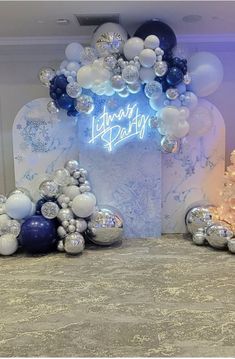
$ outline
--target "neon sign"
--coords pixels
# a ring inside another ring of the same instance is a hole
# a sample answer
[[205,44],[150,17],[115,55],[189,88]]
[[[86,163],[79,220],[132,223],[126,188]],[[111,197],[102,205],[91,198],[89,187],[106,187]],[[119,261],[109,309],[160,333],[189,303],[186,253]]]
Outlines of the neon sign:
[[132,137],[136,137],[140,139],[143,139],[146,132],[146,127],[150,126],[151,115],[145,115],[140,113],[137,102],[134,104],[129,104],[125,107],[120,109],[117,113],[109,113],[105,105],[102,112],[98,117],[93,116],[92,121],[92,128],[91,130],[92,134],[89,143],[95,143],[99,138],[103,143],[104,148],[111,152],[118,145],[126,141]]

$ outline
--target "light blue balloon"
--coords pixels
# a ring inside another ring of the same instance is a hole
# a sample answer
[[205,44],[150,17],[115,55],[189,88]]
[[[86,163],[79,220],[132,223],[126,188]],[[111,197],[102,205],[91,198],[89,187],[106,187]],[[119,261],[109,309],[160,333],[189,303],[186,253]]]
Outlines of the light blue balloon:
[[176,100],[171,100],[170,102],[170,106],[174,106],[178,108],[181,107],[181,101],[178,99],[174,99]]
[[193,92],[187,91],[185,94],[184,100],[182,101],[182,105],[185,106],[191,110],[193,110],[197,107],[198,103],[198,99],[196,95]]
[[164,102],[166,101],[166,97],[164,93],[162,93],[162,95],[158,98],[150,98],[149,103],[150,107],[154,110],[157,111],[164,107],[165,107],[165,106]]
[[180,84],[176,86],[176,87],[179,93],[180,94],[184,94],[186,91],[186,85],[183,83]]
[[191,91],[195,93],[197,96],[202,97],[207,96],[215,92],[219,87],[223,79],[223,66],[221,62],[217,56],[209,52],[197,52],[189,59],[188,64],[188,72],[190,73],[192,80],[189,87]]

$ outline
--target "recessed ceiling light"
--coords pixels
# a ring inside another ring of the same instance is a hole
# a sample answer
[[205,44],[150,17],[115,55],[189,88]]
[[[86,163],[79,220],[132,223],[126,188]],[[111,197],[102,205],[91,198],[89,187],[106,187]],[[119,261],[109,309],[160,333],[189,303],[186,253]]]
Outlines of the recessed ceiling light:
[[62,18],[60,18],[56,20],[56,23],[61,25],[65,25],[69,24],[70,20],[68,19]]
[[202,20],[202,16],[200,15],[196,15],[190,14],[192,15],[187,15],[182,18],[183,21],[187,23],[193,23],[198,22]]

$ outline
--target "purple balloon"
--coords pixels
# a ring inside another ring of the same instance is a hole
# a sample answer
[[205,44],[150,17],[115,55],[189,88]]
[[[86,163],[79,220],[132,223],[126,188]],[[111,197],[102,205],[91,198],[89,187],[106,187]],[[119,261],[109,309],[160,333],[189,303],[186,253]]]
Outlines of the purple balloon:
[[32,253],[45,253],[50,251],[54,249],[57,241],[57,225],[56,221],[47,219],[40,215],[34,215],[26,220],[22,225],[19,239],[22,246],[27,252]]

